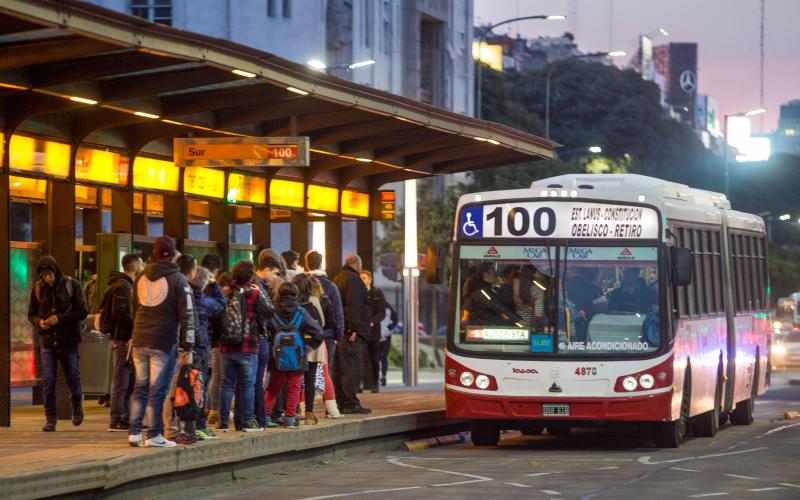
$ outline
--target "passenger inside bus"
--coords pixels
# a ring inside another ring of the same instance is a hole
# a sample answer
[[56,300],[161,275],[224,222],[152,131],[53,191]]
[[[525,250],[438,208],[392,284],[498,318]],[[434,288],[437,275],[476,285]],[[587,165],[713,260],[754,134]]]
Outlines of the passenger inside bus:
[[546,292],[549,287],[550,278],[542,273],[533,265],[526,264],[521,266],[507,266],[506,270],[510,268],[516,271],[512,275],[517,275],[504,284],[499,291],[499,297],[504,306],[514,312],[536,331],[544,331],[548,325],[546,314]]
[[467,325],[516,325],[522,327],[528,326],[524,321],[502,303],[494,286],[497,281],[497,274],[494,261],[483,261],[478,266],[473,275],[465,282],[462,299],[464,304],[462,316],[462,324]]
[[611,292],[609,296],[609,311],[616,312],[625,312],[645,314],[649,314],[658,303],[657,293],[646,285],[640,275],[640,269],[637,267],[626,267],[623,271],[623,279],[620,287]]
[[567,270],[566,288],[567,294],[577,310],[577,317],[575,321],[575,331],[572,337],[574,341],[587,342],[588,325],[594,315],[604,310],[607,302],[602,289],[597,285],[598,273],[597,267],[583,267],[569,266]]

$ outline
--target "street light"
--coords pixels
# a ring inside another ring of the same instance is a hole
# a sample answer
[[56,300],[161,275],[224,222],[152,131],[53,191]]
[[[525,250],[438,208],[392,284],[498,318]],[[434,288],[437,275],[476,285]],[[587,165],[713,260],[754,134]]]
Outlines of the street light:
[[598,154],[602,152],[602,148],[599,146],[590,146],[588,149],[589,152],[594,154]]
[[762,107],[747,111],[733,114],[728,114],[724,115],[724,127],[723,144],[724,154],[725,176],[725,194],[727,198],[729,196],[730,182],[729,154],[728,135],[729,118],[734,117],[748,117],[761,114],[767,112],[766,108]]
[[372,65],[373,65],[377,62],[371,59],[348,64],[341,64],[329,67],[322,60],[314,59],[307,62],[308,66],[315,70],[329,73],[331,70],[340,69],[344,69],[351,70]]
[[559,63],[567,60],[600,57],[621,57],[626,55],[626,51],[610,51],[608,52],[596,52],[576,55],[548,64],[546,79],[545,112],[545,138],[550,140],[550,106],[551,80],[553,69]]
[[781,221],[785,221],[791,219],[791,215],[789,214],[783,214],[779,216],[779,220]]
[[566,19],[565,15],[535,15],[533,16],[526,16],[509,19],[496,23],[485,28],[481,31],[478,37],[478,54],[477,63],[478,67],[477,71],[476,114],[478,118],[482,118],[482,55],[481,53],[483,44],[487,35],[495,28],[505,24],[525,20],[546,20],[553,21]]

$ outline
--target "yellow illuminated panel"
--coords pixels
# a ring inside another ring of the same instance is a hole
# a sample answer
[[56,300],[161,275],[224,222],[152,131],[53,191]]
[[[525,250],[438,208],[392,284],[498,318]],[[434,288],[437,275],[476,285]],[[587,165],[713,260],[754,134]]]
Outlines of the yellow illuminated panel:
[[81,206],[95,208],[97,207],[97,188],[81,185],[75,185],[75,204]]
[[209,203],[207,202],[192,200],[187,200],[187,212],[190,219],[198,220],[208,220],[210,216],[210,210]]
[[302,182],[275,179],[270,182],[270,204],[280,206],[302,208],[304,207],[304,183]]
[[133,175],[133,181],[135,188],[154,189],[174,192],[178,190],[180,169],[176,167],[172,161],[166,161],[139,156],[134,160]]
[[144,208],[144,197],[143,193],[137,193],[134,193],[133,200],[134,212],[138,213],[142,213]]
[[164,199],[162,195],[148,194],[146,198],[146,209],[148,214],[163,214],[164,210]]
[[225,174],[223,171],[200,167],[186,167],[184,170],[184,193],[216,198],[224,198],[224,192]]
[[[4,158],[5,138],[4,134],[0,131],[0,158]],[[4,168],[5,168],[5,165],[0,165]]]
[[354,191],[344,190],[341,197],[341,214],[363,217],[368,217],[370,212],[370,201],[369,194]]
[[24,136],[12,135],[9,150],[9,160],[10,168],[14,170],[42,173],[60,178],[67,178],[69,174],[70,154],[70,145],[36,139]]
[[14,176],[10,176],[10,196],[13,198],[21,198],[37,200],[46,200],[47,192],[47,181],[42,179],[34,179]]
[[245,206],[237,205],[235,208],[235,221],[238,223],[245,222],[243,223],[251,222],[252,218],[252,214],[253,208],[249,206]]
[[112,205],[112,191],[109,189],[102,189],[100,197],[103,208],[111,209]]
[[250,203],[263,205],[266,204],[266,179],[264,178],[249,176],[237,173],[230,173],[228,181],[228,188],[227,201],[231,203]]
[[486,64],[491,68],[497,71],[503,71],[503,47],[500,45],[491,45],[486,42],[480,43],[480,50],[478,41],[473,41],[472,52],[473,60],[478,60],[480,52],[480,58],[481,62]]
[[114,152],[100,150],[80,147],[77,151],[75,165],[75,179],[117,185],[126,185],[128,178],[128,158]]
[[328,212],[338,212],[339,198],[339,191],[335,188],[317,185],[308,185],[308,204],[307,208],[310,210],[316,210]]

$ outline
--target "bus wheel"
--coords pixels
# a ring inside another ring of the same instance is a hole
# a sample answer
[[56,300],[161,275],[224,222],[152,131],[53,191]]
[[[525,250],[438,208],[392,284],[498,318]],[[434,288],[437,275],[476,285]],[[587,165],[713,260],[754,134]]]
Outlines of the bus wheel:
[[534,436],[541,435],[544,430],[544,426],[543,425],[531,422],[525,422],[521,424],[520,429],[522,435],[529,436]]
[[681,403],[680,417],[677,420],[668,422],[660,422],[653,424],[652,433],[652,438],[657,448],[678,448],[682,443],[687,435],[688,429],[690,398],[690,386],[688,378],[685,383]]
[[495,446],[498,444],[500,437],[500,428],[496,422],[488,420],[472,420],[470,423],[470,430],[472,443],[476,446]]
[[758,360],[756,363],[751,392],[751,398],[737,403],[735,409],[730,415],[730,420],[732,425],[751,425],[754,420],[753,414],[754,412],[754,403],[757,393],[758,381],[758,375],[759,365],[758,367]]
[[695,417],[693,424],[694,435],[698,437],[714,437],[716,434],[719,428],[721,418],[720,414],[721,398],[721,391],[719,377],[715,389],[714,408],[711,410]]
[[557,436],[565,436],[570,434],[571,430],[571,425],[560,423],[556,423],[552,424],[547,424],[547,431],[548,435]]

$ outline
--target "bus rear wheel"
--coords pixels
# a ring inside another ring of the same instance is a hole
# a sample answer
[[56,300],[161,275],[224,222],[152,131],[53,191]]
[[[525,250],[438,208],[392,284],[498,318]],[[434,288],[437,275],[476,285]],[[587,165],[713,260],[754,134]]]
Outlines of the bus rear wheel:
[[489,420],[472,420],[470,423],[470,430],[472,443],[476,446],[495,446],[498,444],[500,437],[500,430],[499,426],[496,422]]

